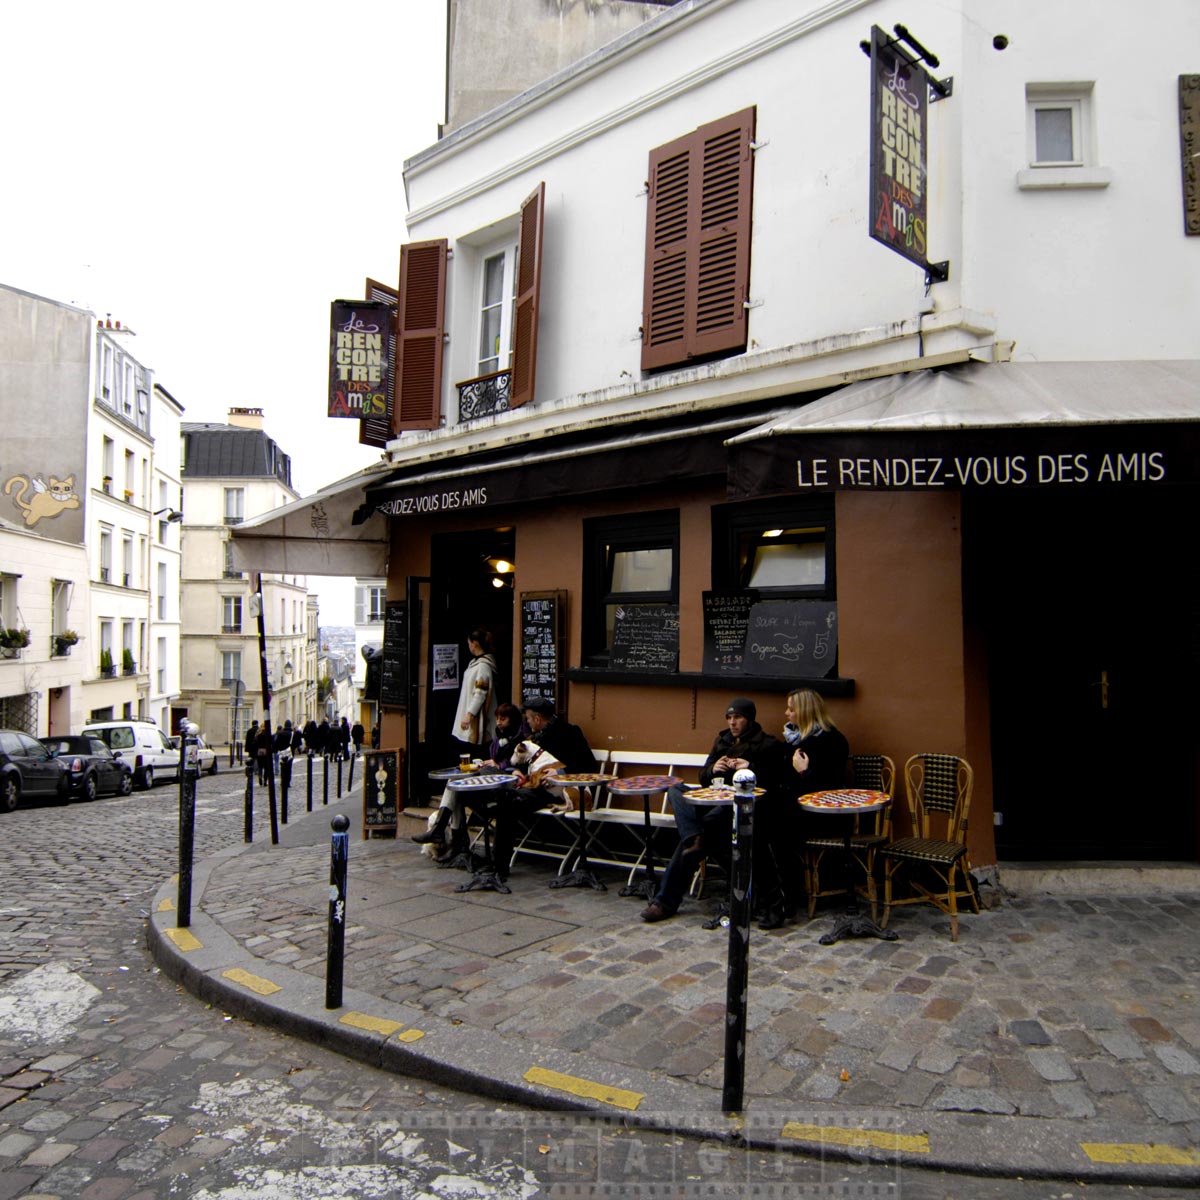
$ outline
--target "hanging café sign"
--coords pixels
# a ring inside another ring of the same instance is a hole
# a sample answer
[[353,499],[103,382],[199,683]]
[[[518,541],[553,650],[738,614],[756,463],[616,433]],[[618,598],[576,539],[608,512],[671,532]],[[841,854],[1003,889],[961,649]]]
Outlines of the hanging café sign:
[[[949,263],[927,261],[927,230],[928,157],[927,118],[931,94],[938,100],[950,95],[951,81],[933,81],[919,63],[923,59],[936,68],[939,60],[922,47],[902,25],[895,25],[896,40],[875,25],[870,42],[861,43],[871,60],[871,114],[869,235],[924,269],[931,282],[948,279]],[[915,59],[898,44],[902,40],[914,49]]]
[[386,415],[389,371],[388,350],[389,325],[393,318],[393,309],[385,302],[358,300],[335,300],[331,304],[328,416],[353,418],[380,417]]

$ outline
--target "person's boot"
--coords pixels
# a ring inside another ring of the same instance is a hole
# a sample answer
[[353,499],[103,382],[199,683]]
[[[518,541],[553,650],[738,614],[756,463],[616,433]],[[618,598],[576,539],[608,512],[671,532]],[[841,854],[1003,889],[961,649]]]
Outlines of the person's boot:
[[442,841],[444,832],[450,818],[450,808],[440,807],[433,827],[425,832],[411,837],[412,841],[417,844],[426,844]]

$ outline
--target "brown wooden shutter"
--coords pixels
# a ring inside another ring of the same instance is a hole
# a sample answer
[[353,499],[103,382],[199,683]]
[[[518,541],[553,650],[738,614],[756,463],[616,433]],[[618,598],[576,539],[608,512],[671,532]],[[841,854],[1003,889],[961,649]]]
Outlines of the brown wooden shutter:
[[444,238],[439,240],[407,244],[401,247],[398,326],[398,359],[395,431],[438,428],[441,423],[441,394],[446,274],[448,243]]
[[652,370],[745,349],[747,338],[746,302],[749,295],[749,279],[755,109],[751,107],[712,123],[651,152],[650,163],[644,298],[642,370]]
[[517,270],[513,349],[509,406],[514,409],[533,400],[535,384],[545,185],[543,181],[521,205],[519,241],[517,253]]
[[395,319],[399,296],[397,290],[368,277],[365,287],[365,299],[389,303],[392,308],[392,323],[387,335],[386,352],[388,371],[386,399],[386,411],[384,415],[364,417],[360,422],[359,443],[380,448],[384,447],[393,435],[395,408],[396,370],[396,346]]

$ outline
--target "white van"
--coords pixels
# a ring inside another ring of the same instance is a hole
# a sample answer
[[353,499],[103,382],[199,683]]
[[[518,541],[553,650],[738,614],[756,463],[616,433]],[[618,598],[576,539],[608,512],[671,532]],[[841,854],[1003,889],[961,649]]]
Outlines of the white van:
[[126,719],[91,723],[82,730],[83,735],[97,737],[133,768],[133,779],[136,786],[149,789],[157,778],[178,778],[180,755],[153,721]]

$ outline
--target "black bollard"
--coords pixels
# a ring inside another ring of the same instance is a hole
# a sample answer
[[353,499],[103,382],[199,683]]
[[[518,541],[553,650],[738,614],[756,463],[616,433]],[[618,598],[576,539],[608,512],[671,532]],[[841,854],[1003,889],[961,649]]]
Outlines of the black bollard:
[[245,765],[246,782],[244,808],[244,842],[250,844],[253,840],[254,784],[255,767],[252,760]]
[[329,798],[329,760],[327,755],[323,755],[323,764],[322,777],[323,793],[322,804],[327,807]]
[[288,794],[291,782],[292,766],[292,759],[290,753],[281,756],[280,763],[281,787],[281,818],[282,824],[287,825],[288,821]]
[[[197,773],[195,755],[195,726],[186,723],[181,731],[181,753],[179,775],[179,861],[176,926],[180,928],[190,927],[194,851],[195,804]],[[193,753],[189,763],[189,747]]]
[[350,758],[350,762],[347,786],[347,791],[352,793],[353,789],[354,768],[358,752],[356,751]]
[[342,792],[342,769],[343,755],[339,753],[337,760],[337,772],[336,791],[337,799],[341,800]]
[[329,901],[326,988],[325,1008],[332,1009],[342,1006],[349,834],[349,819],[341,813],[331,820],[332,836]]
[[313,810],[313,752],[309,749],[306,753],[307,759],[307,786],[306,809],[310,814]]
[[731,848],[729,940],[727,970],[726,1024],[722,1110],[727,1115],[740,1113],[743,1106],[744,1089],[751,898],[752,835],[755,777],[749,770],[740,770],[734,776],[735,802]]

